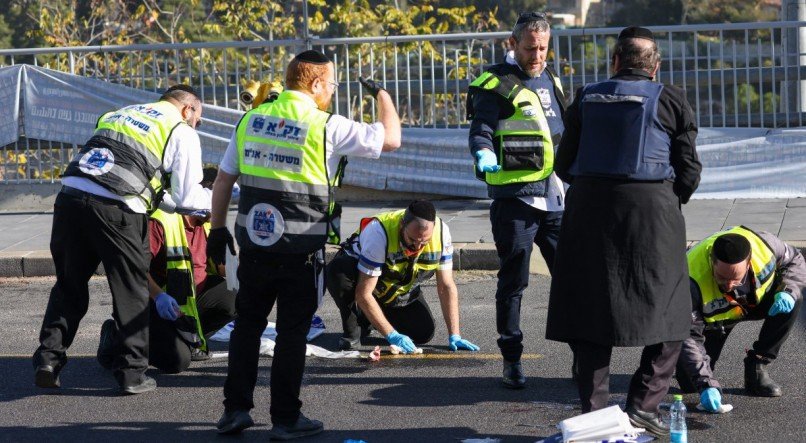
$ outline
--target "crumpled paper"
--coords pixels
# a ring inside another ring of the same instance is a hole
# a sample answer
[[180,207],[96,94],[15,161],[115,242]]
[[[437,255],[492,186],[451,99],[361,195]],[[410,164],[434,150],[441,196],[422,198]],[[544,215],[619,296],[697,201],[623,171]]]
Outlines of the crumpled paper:
[[[306,356],[312,356],[330,359],[359,358],[360,356],[358,351],[330,351],[324,348],[318,346],[307,344],[306,347]],[[274,355],[275,342],[273,340],[266,338],[261,338],[259,353],[259,355],[273,357]],[[217,352],[215,358],[221,358],[228,357],[228,352]]]

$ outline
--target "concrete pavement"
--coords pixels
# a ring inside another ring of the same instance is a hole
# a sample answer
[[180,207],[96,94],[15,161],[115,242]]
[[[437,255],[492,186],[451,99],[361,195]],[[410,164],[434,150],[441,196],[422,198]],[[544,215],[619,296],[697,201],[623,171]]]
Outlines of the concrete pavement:
[[[687,239],[691,242],[696,242],[725,227],[741,224],[757,230],[763,230],[776,234],[785,241],[802,249],[806,248],[806,198],[792,199],[740,199],[694,200],[683,207],[687,229]],[[53,212],[0,212],[0,277],[26,277],[55,275],[49,248]],[[459,199],[435,200],[438,213],[450,227],[455,247],[454,260],[456,270],[494,270],[498,268],[498,261],[491,232],[489,217],[489,200]],[[342,220],[343,238],[356,229],[361,218],[380,212],[405,207],[407,201],[344,202]],[[546,274],[546,267],[536,250],[532,262],[532,272]],[[231,210],[229,216],[229,226],[234,223],[235,211]]]

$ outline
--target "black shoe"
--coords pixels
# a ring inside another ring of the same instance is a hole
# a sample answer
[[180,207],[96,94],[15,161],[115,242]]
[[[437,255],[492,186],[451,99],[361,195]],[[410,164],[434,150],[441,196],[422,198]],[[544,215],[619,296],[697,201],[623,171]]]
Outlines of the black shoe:
[[191,361],[205,361],[211,359],[211,354],[209,350],[203,350],[200,348],[192,348],[191,353]]
[[117,329],[115,321],[112,319],[108,319],[102,324],[98,348],[96,354],[97,360],[102,367],[108,370],[113,369],[114,355],[113,349],[114,336]]
[[228,412],[225,411],[217,424],[217,432],[220,434],[224,434],[228,435],[232,434],[236,434],[254,425],[254,422],[248,411],[242,410],[235,410]]
[[766,370],[766,365],[769,364],[769,360],[756,357],[748,352],[748,356],[744,359],[745,373],[745,390],[749,395],[761,397],[780,397],[782,393],[781,387],[774,381],[770,377]]
[[275,424],[269,434],[271,440],[288,440],[317,434],[323,431],[324,429],[322,422],[315,420],[311,420],[301,414],[298,419],[293,425],[287,425]]
[[55,368],[51,365],[38,365],[35,371],[35,385],[42,388],[60,388],[60,382],[58,374],[60,368]]
[[140,394],[151,391],[156,390],[157,384],[155,380],[148,376],[144,375],[140,383],[133,385],[125,385],[121,386],[120,390],[122,394],[126,394],[131,395]]
[[633,408],[629,408],[624,412],[626,412],[633,426],[643,428],[648,432],[653,434],[659,437],[668,436],[670,433],[669,425],[663,422],[658,413],[648,412]]
[[526,384],[526,378],[523,373],[522,366],[520,361],[514,362],[503,361],[503,373],[502,384],[506,387],[512,389],[523,389]]

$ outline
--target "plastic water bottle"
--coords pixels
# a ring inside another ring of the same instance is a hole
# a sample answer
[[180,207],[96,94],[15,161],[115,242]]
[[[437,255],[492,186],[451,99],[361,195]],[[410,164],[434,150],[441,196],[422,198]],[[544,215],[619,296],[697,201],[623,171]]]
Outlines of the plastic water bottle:
[[674,402],[670,408],[670,423],[671,443],[687,443],[686,408],[682,401],[682,395],[674,395]]

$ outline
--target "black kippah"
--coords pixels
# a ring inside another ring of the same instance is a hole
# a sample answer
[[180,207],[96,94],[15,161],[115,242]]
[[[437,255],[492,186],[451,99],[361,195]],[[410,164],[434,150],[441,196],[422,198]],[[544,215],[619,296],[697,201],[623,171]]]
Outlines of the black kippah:
[[303,62],[319,65],[330,63],[331,61],[326,55],[321,52],[314,50],[307,50],[303,52],[296,55],[295,57],[298,61]]
[[407,210],[410,215],[424,220],[433,222],[435,221],[436,213],[434,205],[430,201],[422,200],[415,200],[408,206]]
[[751,246],[748,240],[744,237],[738,234],[732,233],[719,236],[715,241],[712,247],[712,253],[715,259],[727,264],[735,264],[740,263],[747,259],[750,255],[751,250]]
[[654,37],[652,32],[646,28],[634,26],[629,27],[625,28],[619,33],[618,40],[626,39],[631,38],[639,38],[654,41]]

